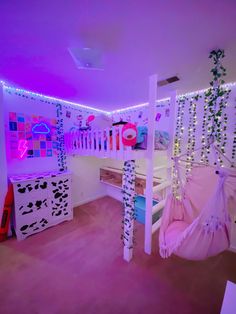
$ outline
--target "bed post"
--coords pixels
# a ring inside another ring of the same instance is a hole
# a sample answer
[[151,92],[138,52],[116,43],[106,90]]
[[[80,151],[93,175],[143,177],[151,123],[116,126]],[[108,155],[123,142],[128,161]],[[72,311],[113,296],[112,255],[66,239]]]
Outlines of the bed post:
[[154,157],[154,147],[155,125],[155,113],[157,94],[157,74],[149,76],[149,95],[148,118],[148,128],[147,147],[146,170],[147,174],[146,183],[146,201],[145,224],[145,251],[147,254],[151,254],[152,244],[152,208],[153,202],[152,204],[153,198],[153,179]]
[[134,206],[135,190],[135,160],[128,160],[124,162],[122,186],[123,198],[124,207],[123,222],[123,233],[122,237],[124,246],[123,254],[124,260],[129,262],[132,258],[133,254],[134,234],[134,230],[135,210]]

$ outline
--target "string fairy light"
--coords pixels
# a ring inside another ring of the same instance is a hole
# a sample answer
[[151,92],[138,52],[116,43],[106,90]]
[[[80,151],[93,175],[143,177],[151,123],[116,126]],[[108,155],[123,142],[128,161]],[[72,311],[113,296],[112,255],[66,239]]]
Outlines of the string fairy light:
[[202,123],[202,129],[201,144],[202,144],[200,161],[207,164],[209,161],[208,154],[209,156],[209,150],[207,146],[208,139],[207,126],[208,128],[207,123],[209,114],[208,99],[208,94],[209,90],[207,90],[204,94],[204,105]]
[[[123,112],[143,108],[141,107],[146,107],[148,106],[148,102],[146,102],[139,104],[110,111],[103,110],[99,109],[93,107],[78,103],[69,101],[55,97],[49,96],[35,92],[30,91],[22,88],[16,88],[7,84],[4,80],[0,80],[0,84],[6,89],[14,91],[18,93],[28,94],[28,96],[35,97],[44,98],[54,102],[61,102],[65,103],[69,105],[80,107],[86,109],[103,113],[109,115],[111,115]],[[206,89],[196,90],[192,92],[188,92],[183,94],[177,95],[176,100],[178,101],[179,99],[188,98],[199,95],[210,89],[208,88],[204,88]],[[236,82],[231,82],[223,85],[222,87],[227,90],[236,85]],[[168,100],[170,100],[170,96],[166,98],[160,99],[156,101],[158,105],[159,104]]]
[[[233,138],[232,148],[231,155],[232,160],[235,164],[236,149],[236,123],[234,123],[234,127]],[[234,109],[236,112],[236,99],[233,101],[235,102]],[[233,167],[233,164],[230,166]]]
[[[200,135],[201,148],[200,157],[200,162],[209,163],[210,153],[210,147],[207,145],[212,134],[216,140],[217,146],[225,155],[226,153],[226,147],[228,142],[229,136],[227,132],[228,126],[228,117],[227,104],[231,90],[236,84],[235,82],[233,83],[225,84],[223,78],[226,74],[226,69],[221,65],[221,60],[224,56],[224,52],[222,50],[219,50],[211,52],[214,63],[214,67],[211,71],[213,75],[213,79],[210,83],[211,87],[206,89],[190,93],[184,94],[184,98],[188,109],[188,114],[189,120],[184,129],[183,120],[181,116],[182,106],[181,98],[177,98],[177,103],[176,124],[174,142],[174,156],[178,156],[181,152],[181,147],[184,146],[187,137],[186,149],[187,148],[186,161],[187,159],[186,174],[191,170],[192,162],[198,157],[194,152],[196,141],[196,129]],[[197,101],[202,97],[203,99],[203,110],[202,125],[198,125],[196,108],[201,106]],[[235,160],[236,150],[236,130],[235,128],[232,150],[232,159]],[[223,159],[219,153],[216,159],[221,166],[224,166]],[[175,176],[174,171],[172,176]],[[178,186],[178,181],[175,185]]]
[[34,92],[19,88],[17,88],[7,85],[4,81],[0,81],[4,89],[5,90],[9,93],[13,93],[16,95],[20,96],[34,100],[35,98],[40,100],[41,101],[49,104],[50,103],[54,104],[59,103],[67,104],[69,105],[78,107],[83,109],[90,110],[96,112],[102,113],[107,115],[110,112],[103,110],[99,109],[85,105],[69,101],[50,96],[49,96]]

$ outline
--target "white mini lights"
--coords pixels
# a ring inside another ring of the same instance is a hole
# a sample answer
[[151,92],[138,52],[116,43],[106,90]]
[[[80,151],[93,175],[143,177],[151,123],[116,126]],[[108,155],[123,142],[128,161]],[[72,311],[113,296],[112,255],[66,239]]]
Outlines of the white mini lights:
[[205,92],[204,95],[204,106],[202,122],[202,131],[201,142],[202,146],[201,151],[201,162],[206,163],[210,162],[209,161],[208,157],[209,151],[209,147],[207,146],[208,138],[208,133],[207,127],[208,129],[208,124],[207,124],[209,112],[208,109],[208,104],[207,106],[208,101],[207,92]]
[[[17,94],[23,94],[33,98],[39,98],[44,99],[46,103],[47,101],[52,103],[59,102],[69,105],[82,108],[88,110],[94,111],[100,113],[107,114],[105,115],[110,115],[122,113],[132,110],[140,109],[148,106],[148,102],[139,104],[136,105],[123,108],[110,111],[107,111],[99,109],[89,106],[81,104],[74,102],[68,101],[54,97],[45,95],[30,91],[21,88],[16,88],[7,84],[5,81],[1,80],[0,79],[0,83],[3,87],[11,92],[15,92]],[[177,96],[177,101],[184,98],[188,99],[195,96],[199,95],[209,90],[209,88],[206,89],[198,90],[188,93],[182,94]],[[231,87],[236,86],[236,82],[231,82],[233,83],[228,83],[223,85],[222,87],[228,91]],[[163,102],[164,102],[171,99],[169,98],[162,98],[164,99],[157,100],[157,106]]]
[[[236,150],[236,124],[235,122],[234,128],[233,141],[231,154],[231,158],[233,162],[235,162]],[[236,112],[236,99],[235,101],[234,108]]]
[[[229,97],[230,92],[229,85],[225,88],[223,84],[225,83],[224,78],[226,75],[226,70],[222,64],[222,60],[224,57],[224,50],[218,49],[210,52],[209,58],[213,59],[213,67],[211,71],[213,77],[210,83],[211,87],[206,94],[208,98],[208,102],[209,112],[208,120],[210,125],[208,128],[208,132],[210,136],[213,135],[217,142],[217,146],[224,155],[225,153],[225,148],[227,141],[227,133],[226,135],[228,117],[226,111],[227,102]],[[220,154],[218,158],[218,163],[223,166],[223,161]]]
[[189,116],[189,123],[187,133],[188,131],[187,150],[187,162],[188,160],[186,167],[186,174],[188,174],[192,167],[192,163],[194,160],[194,158],[195,152],[194,152],[196,144],[196,133],[197,117],[196,108],[198,99],[201,98],[201,95],[196,95],[192,97],[189,102],[189,112],[188,110]]
[[34,92],[23,89],[17,88],[7,85],[4,81],[0,81],[0,82],[3,86],[4,89],[10,93],[13,93],[20,96],[33,99],[39,99],[43,102],[48,103],[53,103],[53,104],[57,103],[61,103],[73,106],[79,107],[86,110],[90,110],[96,112],[106,114],[106,115],[110,113],[106,111],[85,105],[65,100],[50,96],[48,96]]
[[185,109],[186,97],[183,96],[183,97],[177,99],[177,111],[176,122],[176,126],[174,142],[174,156],[181,154],[181,142],[184,132],[184,115]]

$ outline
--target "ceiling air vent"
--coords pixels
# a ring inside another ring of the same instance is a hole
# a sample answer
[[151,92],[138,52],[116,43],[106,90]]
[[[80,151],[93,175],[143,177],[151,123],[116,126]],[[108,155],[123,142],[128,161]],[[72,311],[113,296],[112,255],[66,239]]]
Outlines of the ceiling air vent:
[[100,50],[95,48],[68,48],[69,52],[71,55],[78,69],[82,69],[99,70],[104,70],[103,65],[102,54]]
[[177,76],[173,76],[173,77],[168,78],[164,80],[158,81],[157,84],[158,86],[162,86],[173,83],[180,80]]

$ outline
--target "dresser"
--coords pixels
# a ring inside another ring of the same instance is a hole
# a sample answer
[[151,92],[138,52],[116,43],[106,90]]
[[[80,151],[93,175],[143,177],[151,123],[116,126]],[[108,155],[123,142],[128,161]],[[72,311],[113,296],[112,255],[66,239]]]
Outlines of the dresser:
[[37,233],[62,222],[73,219],[73,211],[71,197],[71,187],[72,175],[68,172],[46,172],[42,173],[35,173],[31,174],[10,176],[9,179],[13,185],[14,195],[14,202],[13,223],[17,239],[21,240],[33,234]]

